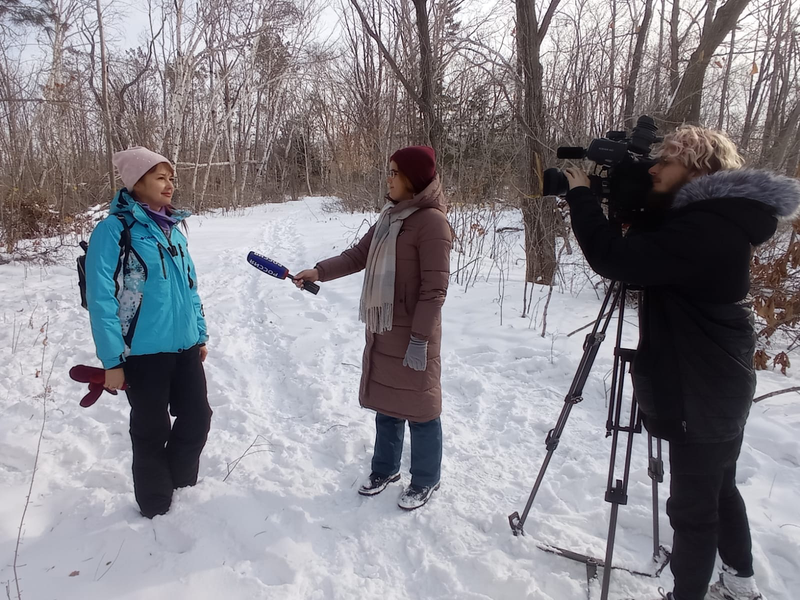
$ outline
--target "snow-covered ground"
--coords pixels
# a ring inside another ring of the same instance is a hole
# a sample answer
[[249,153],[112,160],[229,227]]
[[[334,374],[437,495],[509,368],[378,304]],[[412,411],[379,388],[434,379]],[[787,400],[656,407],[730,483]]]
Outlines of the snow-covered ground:
[[[140,517],[133,501],[126,398],[105,395],[89,410],[77,405],[85,390],[67,377],[72,364],[96,364],[87,315],[80,307],[72,256],[46,269],[11,263],[0,268],[0,581],[10,582],[9,597],[17,598],[12,561],[37,447],[45,388],[47,413],[36,480],[25,520],[16,568],[23,600],[193,599],[486,599],[575,600],[587,598],[584,566],[538,550],[542,542],[603,556],[610,506],[603,501],[610,441],[604,436],[611,341],[604,344],[587,384],[583,403],[575,407],[526,526],[526,537],[513,537],[506,516],[524,506],[545,453],[543,438],[555,422],[581,355],[583,335],[565,336],[597,316],[599,297],[578,271],[550,300],[546,337],[540,337],[544,290],[535,290],[536,319],[521,318],[523,263],[515,240],[508,274],[486,268],[469,290],[454,282],[443,312],[444,457],[441,489],[426,508],[408,514],[396,507],[400,484],[371,499],[356,495],[357,484],[368,471],[373,441],[373,414],[358,407],[357,394],[363,334],[357,319],[360,275],[324,284],[318,297],[295,289],[290,283],[269,278],[245,263],[249,249],[269,255],[296,271],[347,248],[368,216],[325,211],[323,198],[263,207],[236,214],[191,218],[189,237],[211,334],[207,373],[214,417],[197,487],[178,492],[170,514],[150,521]],[[782,395],[753,406],[737,474],[752,523],[756,573],[769,600],[794,600],[800,589],[800,440],[800,405],[794,395]],[[644,437],[636,436],[628,506],[621,507],[615,562],[633,570],[651,571],[651,512]],[[655,599],[658,586],[672,588],[668,569],[656,580],[614,571],[611,598]],[[789,386],[792,380],[768,371],[759,375],[759,394]],[[672,543],[665,510],[666,484],[660,496],[662,543]],[[637,336],[633,322],[625,331],[631,340]],[[592,597],[599,597],[599,583],[592,584]],[[408,482],[406,446],[404,482]]]

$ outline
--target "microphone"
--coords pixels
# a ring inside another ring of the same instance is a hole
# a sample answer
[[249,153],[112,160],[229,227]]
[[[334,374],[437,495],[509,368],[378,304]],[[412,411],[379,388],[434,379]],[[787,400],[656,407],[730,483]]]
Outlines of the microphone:
[[[271,259],[255,252],[250,251],[247,257],[248,263],[263,272],[273,277],[280,279],[289,279],[295,282],[295,278],[291,275],[286,267]],[[303,281],[303,288],[307,291],[315,295],[319,292],[320,288],[317,284],[307,281]]]
[[583,159],[586,155],[586,149],[582,147],[559,147],[557,150],[557,158],[562,159]]

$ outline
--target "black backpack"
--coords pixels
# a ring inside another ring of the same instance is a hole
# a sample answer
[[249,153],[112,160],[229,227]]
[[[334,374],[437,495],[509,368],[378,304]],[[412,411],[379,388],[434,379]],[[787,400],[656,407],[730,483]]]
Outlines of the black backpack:
[[[85,253],[77,258],[78,283],[81,297],[81,305],[84,309],[88,309],[86,293],[86,269],[85,265],[86,259],[86,254],[89,245],[86,241],[82,240],[79,245]],[[119,242],[120,251],[123,262],[123,269],[126,264],[131,247],[131,239],[130,226],[123,215],[117,213],[116,217],[121,221],[123,227]]]

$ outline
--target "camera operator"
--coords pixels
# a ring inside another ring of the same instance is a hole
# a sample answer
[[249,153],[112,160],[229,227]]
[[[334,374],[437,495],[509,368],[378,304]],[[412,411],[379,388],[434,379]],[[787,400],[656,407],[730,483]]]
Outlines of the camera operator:
[[[752,308],[747,302],[752,247],[767,241],[776,231],[778,220],[792,217],[800,204],[800,181],[762,171],[741,169],[743,162],[733,142],[721,132],[685,125],[665,137],[650,173],[654,182],[642,223],[634,224],[624,236],[607,218],[582,169],[566,169],[570,190],[567,196],[574,233],[592,269],[603,277],[643,287],[640,309],[640,340],[632,370],[635,395],[648,432],[670,442],[671,487],[667,510],[674,533],[671,567],[674,577],[674,590],[663,597],[674,600],[764,600],[755,585],[750,532],[744,503],[735,483],[736,463],[742,444],[744,428],[756,387],[753,359],[756,341]],[[714,570],[717,548],[724,565],[719,580],[707,588]]]

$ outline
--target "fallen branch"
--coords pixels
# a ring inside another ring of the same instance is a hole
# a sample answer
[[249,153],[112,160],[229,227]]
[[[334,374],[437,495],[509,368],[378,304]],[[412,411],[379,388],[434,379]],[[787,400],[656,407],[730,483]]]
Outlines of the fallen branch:
[[[259,434],[241,456],[236,459],[232,462],[227,464],[227,473],[222,482],[226,481],[238,465],[245,457],[264,452],[272,452],[271,444]],[[265,450],[258,450],[251,452],[252,448],[258,448],[265,446],[271,446]],[[266,443],[260,444],[257,443],[259,439],[264,439]]]
[[800,392],[800,386],[795,386],[785,389],[776,391],[754,398],[753,402],[759,402],[763,400],[779,395],[787,393],[796,392]]
[[462,271],[483,258],[482,256],[478,256],[472,260],[455,271],[451,272],[449,276],[451,277],[456,276]]
[[[107,564],[107,568],[100,576],[96,581],[100,581],[110,570],[116,562],[121,552],[125,540],[123,538],[122,542],[114,559]],[[101,561],[102,563],[102,558]]]
[[[567,337],[570,337],[577,333],[578,333],[592,326],[597,322],[597,318],[589,323],[567,334]],[[609,311],[600,317],[600,319],[604,319],[609,316]]]

